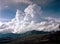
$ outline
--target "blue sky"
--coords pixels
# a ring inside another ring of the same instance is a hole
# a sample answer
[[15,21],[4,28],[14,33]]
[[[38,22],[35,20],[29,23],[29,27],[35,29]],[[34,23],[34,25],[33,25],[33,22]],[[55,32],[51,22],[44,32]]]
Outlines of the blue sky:
[[10,21],[11,19],[15,17],[16,11],[18,9],[22,11],[24,11],[24,9],[30,4],[27,2],[31,1],[31,2],[36,4],[40,6],[41,6],[43,12],[43,16],[49,16],[53,17],[58,18],[60,17],[60,0],[50,0],[52,1],[44,0],[46,1],[42,0],[27,0],[29,1],[25,0],[24,2],[24,0],[19,2],[19,0],[10,0],[12,1],[6,0],[0,0],[0,21],[7,22],[5,21]]
[[60,0],[0,0],[0,33],[24,33],[28,31],[36,30],[41,31],[59,31],[60,29],[58,27],[60,23]]

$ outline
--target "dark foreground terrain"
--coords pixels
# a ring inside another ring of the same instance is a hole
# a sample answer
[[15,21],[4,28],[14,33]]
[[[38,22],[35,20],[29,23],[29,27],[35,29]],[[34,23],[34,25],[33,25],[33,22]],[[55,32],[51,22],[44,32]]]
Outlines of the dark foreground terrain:
[[[15,38],[14,37],[3,37],[3,38],[0,38],[0,44],[60,44],[60,31],[57,32],[54,32],[54,33],[45,33],[45,34],[42,34],[43,33],[39,34],[39,32],[38,33],[36,31],[35,34],[34,33],[30,35],[27,36],[23,36],[23,37],[15,37]],[[37,33],[37,34],[36,34]]]

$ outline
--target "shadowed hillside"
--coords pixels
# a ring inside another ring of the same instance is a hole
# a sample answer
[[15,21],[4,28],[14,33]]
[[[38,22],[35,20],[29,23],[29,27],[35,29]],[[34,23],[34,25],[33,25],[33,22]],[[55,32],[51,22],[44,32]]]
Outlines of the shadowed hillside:
[[[37,33],[29,35],[28,36],[18,37],[15,38],[11,37],[0,38],[0,43],[3,44],[39,44],[37,43],[41,44],[39,43],[46,44],[50,44],[55,43],[53,44],[58,44],[59,41],[60,43],[60,31],[54,33],[53,34],[49,33],[45,34],[47,33],[43,34],[35,34]],[[33,31],[36,32],[38,33],[38,31]]]
[[[18,34],[18,37],[17,34],[11,34],[14,36],[12,37],[10,33],[10,38],[9,36],[3,37],[0,38],[0,44],[60,44],[60,31],[55,32],[51,33],[53,32],[48,32],[38,31],[32,30],[34,31],[27,32],[23,34]],[[60,26],[59,27],[60,29]],[[15,36],[16,36],[16,37],[15,38]]]

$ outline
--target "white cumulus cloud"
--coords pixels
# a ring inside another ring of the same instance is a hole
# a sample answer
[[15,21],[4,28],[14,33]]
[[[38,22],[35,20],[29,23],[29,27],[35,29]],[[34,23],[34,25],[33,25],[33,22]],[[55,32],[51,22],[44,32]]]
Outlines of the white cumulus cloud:
[[[7,23],[4,23],[4,24],[0,22],[0,33],[24,33],[28,31],[32,31],[32,30],[38,30],[38,31],[58,31],[59,29],[58,27],[59,26],[59,23],[55,21],[55,19],[52,20],[52,19],[50,20],[46,18],[43,18],[44,20],[47,20],[47,21],[44,21],[43,20],[39,22],[39,20],[41,20],[40,16],[41,18],[42,10],[41,10],[41,7],[36,4],[32,4],[28,6],[27,8],[25,8],[24,12],[22,12],[21,11],[17,9],[15,18],[12,19],[10,22]],[[40,19],[38,20],[38,19]]]

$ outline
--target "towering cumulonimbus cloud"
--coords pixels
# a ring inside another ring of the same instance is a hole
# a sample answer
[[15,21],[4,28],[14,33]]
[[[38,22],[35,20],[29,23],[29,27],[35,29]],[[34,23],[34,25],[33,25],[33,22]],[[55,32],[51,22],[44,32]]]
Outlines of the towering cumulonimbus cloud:
[[4,23],[1,24],[0,22],[1,26],[0,24],[0,33],[24,33],[28,31],[36,30],[41,31],[58,31],[59,30],[58,27],[60,22],[58,22],[54,19],[42,18],[44,19],[40,18],[42,14],[42,12],[41,7],[36,4],[31,4],[26,8],[25,8],[24,12],[21,12],[21,11],[17,9],[15,18],[13,18],[10,22],[6,23],[2,24]]
[[41,7],[40,7],[36,4],[32,4],[28,6],[24,11],[26,15],[26,18],[30,20],[29,21],[31,20],[36,21],[38,21],[36,20],[40,21],[38,20],[42,13]]

